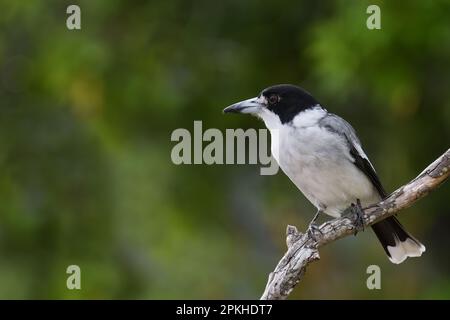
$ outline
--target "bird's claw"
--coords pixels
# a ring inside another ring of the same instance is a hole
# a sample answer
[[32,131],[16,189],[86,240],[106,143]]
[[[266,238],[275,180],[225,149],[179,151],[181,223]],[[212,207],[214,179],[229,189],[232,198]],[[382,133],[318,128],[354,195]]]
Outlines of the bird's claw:
[[320,230],[319,226],[318,226],[314,223],[310,223],[308,227],[307,232],[308,236],[314,240],[315,241],[317,241],[317,239],[315,235],[316,232],[321,234],[322,236],[323,234],[321,230]]
[[353,224],[354,222],[355,231],[354,235],[361,231],[364,231],[364,219],[363,217],[364,213],[359,199],[357,199],[356,204],[352,203],[351,206],[351,212],[353,213],[354,219]]

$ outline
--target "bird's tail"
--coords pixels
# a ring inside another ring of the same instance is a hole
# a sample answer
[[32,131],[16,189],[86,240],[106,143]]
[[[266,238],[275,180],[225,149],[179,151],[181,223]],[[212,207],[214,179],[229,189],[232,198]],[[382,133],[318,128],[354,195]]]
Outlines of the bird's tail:
[[382,245],[391,262],[397,264],[401,263],[408,257],[420,257],[425,250],[425,246],[422,244],[405,230],[398,220],[394,217],[389,217],[371,226]]

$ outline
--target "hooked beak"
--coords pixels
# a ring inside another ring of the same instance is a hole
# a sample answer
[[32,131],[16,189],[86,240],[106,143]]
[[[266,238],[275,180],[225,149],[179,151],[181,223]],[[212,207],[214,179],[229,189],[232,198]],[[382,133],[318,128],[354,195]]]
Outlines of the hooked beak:
[[234,104],[229,106],[222,111],[225,113],[250,113],[254,114],[259,112],[263,106],[264,108],[265,106],[265,99],[263,98],[256,97],[254,98],[248,99]]

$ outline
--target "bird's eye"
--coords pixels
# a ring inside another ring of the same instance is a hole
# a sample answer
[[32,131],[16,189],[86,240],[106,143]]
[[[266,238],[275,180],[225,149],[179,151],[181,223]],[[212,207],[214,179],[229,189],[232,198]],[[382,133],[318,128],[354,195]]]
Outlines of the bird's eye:
[[279,96],[275,94],[272,94],[269,98],[268,100],[269,104],[274,104],[278,102],[279,102]]

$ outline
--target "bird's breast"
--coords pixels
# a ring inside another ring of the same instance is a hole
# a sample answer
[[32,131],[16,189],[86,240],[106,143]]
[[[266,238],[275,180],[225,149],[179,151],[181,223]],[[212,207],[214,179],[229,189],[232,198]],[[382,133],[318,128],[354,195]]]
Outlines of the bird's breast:
[[337,216],[358,198],[363,202],[373,202],[374,190],[369,180],[354,164],[348,150],[347,143],[343,137],[318,126],[312,126],[303,128],[287,127],[280,129],[272,138],[272,153],[283,171],[314,205],[330,215]]

